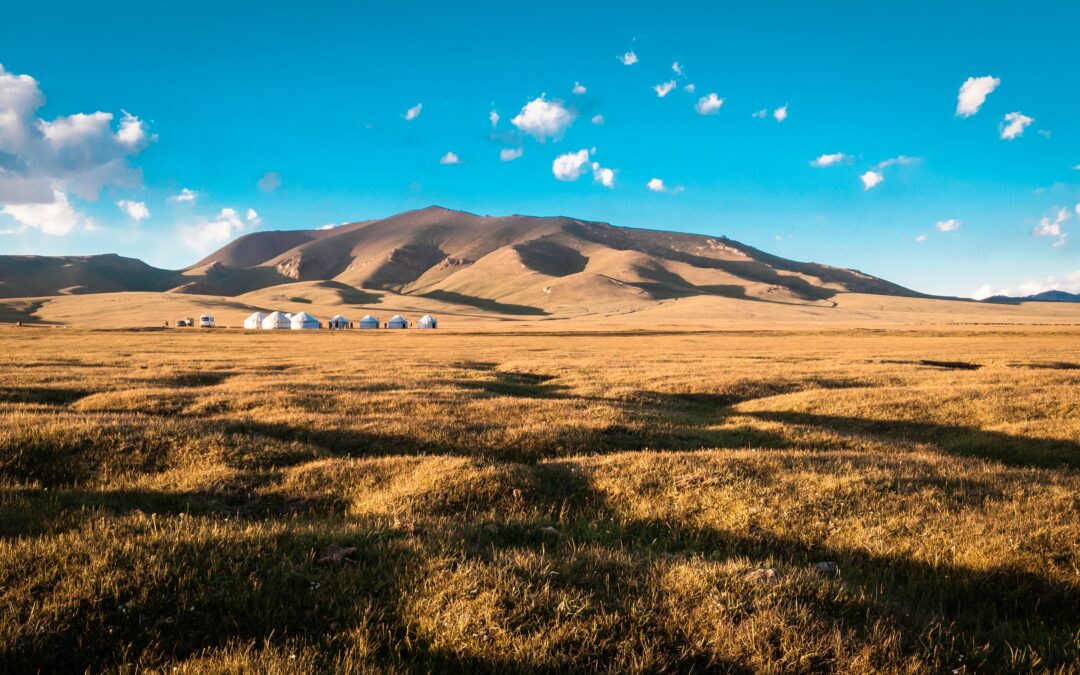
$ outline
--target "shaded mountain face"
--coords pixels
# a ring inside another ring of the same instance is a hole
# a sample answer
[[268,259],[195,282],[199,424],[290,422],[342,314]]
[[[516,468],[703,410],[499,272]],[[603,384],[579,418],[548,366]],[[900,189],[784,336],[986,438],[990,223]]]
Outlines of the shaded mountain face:
[[[491,309],[518,308],[522,314],[634,304],[698,295],[713,295],[783,303],[820,304],[840,292],[917,296],[913,291],[857,271],[783,259],[726,238],[626,228],[563,217],[489,217],[432,207],[378,220],[359,222],[328,230],[251,233],[236,240],[187,269],[176,272],[149,267],[140,262],[115,256],[92,256],[84,258],[33,258],[31,263],[0,256],[0,297],[123,290],[153,290],[233,296],[284,283],[329,280],[351,287],[428,297]],[[68,269],[61,283],[53,273],[45,269]]]
[[1075,294],[1062,291],[1054,290],[1052,291],[1046,291],[1028,296],[1006,296],[1000,295],[987,298],[983,302],[998,303],[1039,302],[1062,302],[1073,303],[1080,302],[1080,294]]

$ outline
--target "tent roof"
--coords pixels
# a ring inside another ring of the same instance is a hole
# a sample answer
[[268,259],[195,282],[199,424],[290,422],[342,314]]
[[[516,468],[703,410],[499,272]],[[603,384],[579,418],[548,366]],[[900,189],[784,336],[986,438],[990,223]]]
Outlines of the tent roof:
[[247,317],[247,320],[261,320],[265,318],[263,314],[259,312],[255,312]]
[[331,321],[347,321],[347,319],[343,316],[341,314],[337,314],[331,318]]
[[281,318],[286,316],[285,314],[279,311],[275,311],[265,317],[267,319],[273,319],[277,320]]
[[292,315],[292,322],[318,322],[315,318],[305,312],[299,312],[299,313]]
[[364,316],[361,320],[363,322],[376,321],[377,323],[378,319],[378,318],[372,315],[369,314]]
[[398,321],[405,321],[405,319],[400,315],[394,315],[390,320],[391,322]]
[[434,321],[435,319],[432,315],[428,314],[427,314],[422,317],[421,317],[420,321]]

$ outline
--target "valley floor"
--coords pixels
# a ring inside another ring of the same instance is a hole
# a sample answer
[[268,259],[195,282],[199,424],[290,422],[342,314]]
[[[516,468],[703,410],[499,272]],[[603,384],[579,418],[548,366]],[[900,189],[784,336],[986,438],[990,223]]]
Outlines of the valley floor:
[[612,671],[914,672],[1073,671],[1080,656],[1080,329],[1066,327],[891,330],[868,329],[532,334],[487,332],[245,333],[237,331],[0,329],[0,672],[159,669],[166,671]]

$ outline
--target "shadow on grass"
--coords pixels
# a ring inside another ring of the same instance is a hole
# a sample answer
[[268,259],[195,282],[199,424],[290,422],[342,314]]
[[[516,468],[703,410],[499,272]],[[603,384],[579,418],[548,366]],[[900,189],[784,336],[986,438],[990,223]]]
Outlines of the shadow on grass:
[[471,296],[449,291],[436,290],[421,294],[419,296],[450,303],[458,304],[510,315],[549,315],[547,311],[533,306],[504,303],[493,300]]
[[22,387],[0,386],[0,403],[25,403],[60,406],[70,404],[95,392],[87,389],[58,387]]
[[859,434],[872,436],[894,443],[927,443],[946,453],[986,458],[1017,466],[1056,467],[1065,466],[1074,469],[1080,467],[1080,445],[1072,441],[1013,435],[970,427],[923,422],[823,415],[808,413],[777,411],[744,413],[752,417],[781,423],[816,427],[840,434]]

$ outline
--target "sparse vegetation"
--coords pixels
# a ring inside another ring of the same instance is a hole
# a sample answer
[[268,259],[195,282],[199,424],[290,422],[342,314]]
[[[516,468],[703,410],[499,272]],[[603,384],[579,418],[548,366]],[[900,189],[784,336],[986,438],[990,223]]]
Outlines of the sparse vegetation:
[[1073,330],[946,332],[833,331],[625,334],[286,333],[0,329],[0,413],[0,672],[159,669],[170,672],[453,671],[1075,672],[1080,655],[1080,369],[1080,334]]

